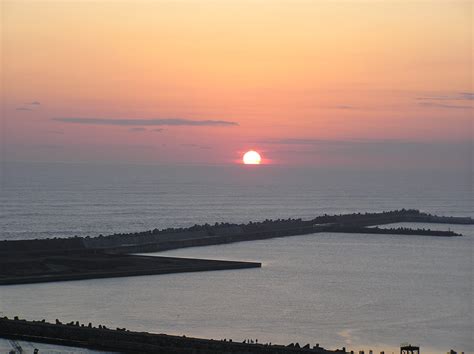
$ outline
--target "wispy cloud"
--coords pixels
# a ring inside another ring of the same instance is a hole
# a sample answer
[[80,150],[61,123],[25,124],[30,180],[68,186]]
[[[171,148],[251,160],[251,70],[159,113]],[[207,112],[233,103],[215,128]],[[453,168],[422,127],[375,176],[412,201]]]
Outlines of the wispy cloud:
[[355,140],[351,141],[349,140],[345,141],[341,140],[330,140],[310,138],[282,138],[280,139],[272,139],[259,141],[258,143],[266,144],[287,145],[328,145],[328,144],[332,145],[336,145],[347,144],[356,142],[357,143],[366,143],[370,141],[362,140]]
[[459,94],[458,92],[458,97],[459,95],[460,99],[467,100],[474,100],[474,93],[472,92],[460,92]]
[[348,166],[374,165],[388,167],[414,166],[412,167],[449,165],[466,166],[466,160],[472,150],[472,143],[466,140],[460,141],[417,141],[400,139],[384,140],[328,140],[305,138],[286,138],[266,142],[274,145],[260,145],[266,147],[268,153],[283,160],[291,161],[310,158],[321,159],[330,163],[341,164]]
[[139,119],[97,118],[67,117],[58,117],[51,120],[67,123],[90,125],[104,125],[127,126],[239,126],[237,122],[218,120],[193,120],[181,118],[151,119]]
[[33,111],[36,107],[40,106],[40,102],[38,101],[31,101],[33,102],[29,102],[25,103],[19,107],[16,108],[17,111]]
[[184,147],[197,148],[195,149],[210,150],[211,148],[211,146],[206,145],[192,144],[186,143],[188,144],[182,144],[180,145]]
[[336,109],[349,110],[354,109],[354,107],[350,105],[339,105],[332,107]]
[[142,132],[146,131],[146,129],[142,127],[137,127],[133,128],[130,128],[129,131],[134,132]]
[[419,104],[420,106],[429,107],[441,108],[450,109],[473,109],[473,107],[472,106],[464,105],[449,104],[437,102],[420,102]]
[[155,132],[161,132],[165,130],[162,128],[158,128],[156,129],[151,130]]
[[466,110],[470,110],[474,108],[471,101],[474,101],[474,93],[470,92],[457,92],[453,93],[444,94],[426,95],[414,98],[418,103],[419,106],[437,108],[443,109]]
[[460,101],[458,100],[465,101],[469,101],[474,100],[474,93],[472,92],[457,92],[455,93],[446,94],[438,95],[427,95],[415,98],[418,100],[425,101]]
[[307,138],[283,138],[279,139],[273,139],[256,142],[260,144],[291,146],[310,146],[318,148],[321,147],[328,147],[347,148],[351,149],[357,147],[361,148],[364,147],[380,147],[382,146],[387,147],[391,146],[393,147],[410,146],[414,147],[419,146],[426,146],[435,145],[439,146],[446,145],[456,145],[458,144],[465,145],[466,141],[452,142],[440,142],[416,141],[397,139],[359,139],[337,140],[331,140]]

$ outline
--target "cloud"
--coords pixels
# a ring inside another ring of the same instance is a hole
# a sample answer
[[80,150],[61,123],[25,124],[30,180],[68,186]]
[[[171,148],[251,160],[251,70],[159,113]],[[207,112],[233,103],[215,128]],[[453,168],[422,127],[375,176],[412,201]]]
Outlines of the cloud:
[[133,128],[130,128],[129,131],[134,132],[142,132],[146,131],[146,129],[142,127],[137,127]]
[[342,109],[347,110],[354,109],[354,107],[350,105],[338,105],[333,108],[338,109]]
[[186,144],[179,144],[184,147],[189,147],[198,149],[209,150],[211,149],[211,147],[206,145],[193,144],[189,144],[190,143]]
[[437,95],[428,95],[420,97],[415,98],[420,106],[447,109],[473,109],[472,103],[470,101],[474,101],[474,93],[470,92],[457,92],[453,93]]
[[473,109],[473,107],[472,106],[462,105],[448,104],[436,102],[420,102],[419,105],[426,107],[444,108],[449,109]]
[[32,101],[32,102],[25,103],[21,106],[16,108],[16,110],[21,111],[33,111],[34,109],[35,108],[40,105],[40,102],[36,101]]
[[474,100],[474,93],[472,92],[458,92],[454,93],[439,95],[429,95],[418,97],[417,96],[416,100],[425,101],[470,101]]
[[318,148],[324,147],[327,148],[340,148],[344,149],[363,148],[396,147],[410,147],[429,146],[433,145],[435,146],[463,144],[466,142],[438,142],[416,141],[397,139],[389,139],[385,140],[381,139],[363,139],[341,140],[331,140],[307,138],[284,138],[280,139],[267,140],[256,142],[260,144],[296,146],[310,146]]
[[120,119],[114,118],[110,119],[104,118],[93,118],[71,117],[51,118],[53,120],[65,123],[93,125],[104,125],[127,126],[239,126],[237,122],[218,120],[194,120],[179,118],[155,119]]
[[158,128],[156,129],[151,130],[155,132],[161,132],[165,130],[162,128]]
[[418,106],[439,108],[454,109],[473,109],[472,103],[469,101],[474,101],[474,92],[457,92],[453,93],[440,95],[431,95],[414,98],[418,101]]
[[419,168],[423,166],[436,167],[443,166],[445,169],[447,165],[465,168],[472,152],[472,142],[467,140],[451,141],[420,141],[396,139],[388,140],[330,140],[287,138],[273,141],[273,145],[266,146],[269,155],[276,156],[283,161],[306,161],[310,159],[340,166],[376,166],[386,168],[396,167],[398,169],[404,166]]
[[267,144],[288,145],[325,145],[330,144],[335,145],[346,144],[350,141],[334,140],[315,139],[311,138],[284,138],[280,139],[276,139],[264,140],[257,143]]
[[63,135],[64,133],[64,131],[58,130],[50,130],[46,131],[46,133],[51,134]]
[[472,92],[460,92],[459,95],[462,99],[467,100],[474,100],[474,93]]

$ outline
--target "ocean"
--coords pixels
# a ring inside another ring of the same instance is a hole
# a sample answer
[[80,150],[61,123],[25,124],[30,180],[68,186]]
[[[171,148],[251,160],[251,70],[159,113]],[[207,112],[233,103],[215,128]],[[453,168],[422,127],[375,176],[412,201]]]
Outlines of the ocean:
[[[0,316],[83,322],[145,331],[211,338],[256,339],[260,342],[316,344],[332,349],[344,347],[350,350],[382,350],[395,353],[402,341],[420,345],[423,353],[444,353],[452,348],[463,352],[474,352],[472,302],[474,228],[470,226],[440,225],[409,225],[453,230],[463,233],[466,237],[456,238],[326,233],[178,250],[160,253],[164,255],[203,258],[258,261],[263,263],[262,269],[255,269],[89,280],[0,287]],[[86,236],[220,222],[243,222],[292,217],[307,219],[326,214],[415,208],[440,215],[474,216],[472,197],[472,174],[450,170],[399,170],[395,166],[381,170],[262,166],[156,166],[49,163],[4,163],[0,169],[0,239],[17,239]]]

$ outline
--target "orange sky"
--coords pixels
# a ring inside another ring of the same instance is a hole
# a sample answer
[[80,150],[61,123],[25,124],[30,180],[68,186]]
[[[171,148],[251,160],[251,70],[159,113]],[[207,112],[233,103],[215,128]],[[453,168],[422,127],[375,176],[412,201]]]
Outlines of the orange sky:
[[471,150],[473,101],[472,72],[472,1],[267,1],[263,0],[217,1],[198,0],[178,1],[69,1],[7,0],[2,2],[2,158],[8,160],[89,161],[164,163],[233,163],[250,147],[262,151],[266,163],[318,165],[363,165],[383,167],[389,164],[408,165],[466,164]]

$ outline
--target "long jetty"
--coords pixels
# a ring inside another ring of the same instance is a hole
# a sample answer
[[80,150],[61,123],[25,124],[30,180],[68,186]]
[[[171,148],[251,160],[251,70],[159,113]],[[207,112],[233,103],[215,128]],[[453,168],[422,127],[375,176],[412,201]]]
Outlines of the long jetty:
[[257,343],[242,343],[229,340],[219,340],[205,339],[130,331],[124,328],[110,329],[104,326],[93,327],[90,323],[86,325],[75,322],[64,324],[57,319],[55,325],[44,321],[27,321],[16,318],[12,319],[0,318],[0,338],[4,338],[34,342],[56,344],[64,346],[78,347],[123,353],[134,353],[207,354],[304,354],[302,353],[324,354],[345,353],[345,349],[331,351],[315,345],[306,344],[301,346],[297,343],[292,343],[288,345],[280,345]]
[[250,222],[246,224],[221,223],[197,225],[186,228],[175,228],[157,229],[141,232],[92,237],[81,237],[25,240],[8,240],[0,241],[0,253],[25,253],[79,250],[85,250],[106,251],[110,253],[154,252],[187,247],[194,247],[271,238],[293,236],[323,232],[366,233],[453,237],[461,235],[452,231],[423,229],[397,228],[374,228],[370,226],[405,222],[414,223],[433,223],[473,225],[474,219],[470,217],[454,217],[438,216],[425,213],[413,209],[399,210],[377,213],[361,213],[334,215],[322,215],[310,220],[290,219],[267,220],[259,222]]
[[261,263],[243,262],[229,262],[206,260],[200,263],[196,260],[174,258],[170,267],[171,258],[167,261],[158,257],[131,256],[130,253],[140,253],[155,252],[190,247],[204,246],[319,233],[324,232],[381,234],[419,236],[454,237],[461,235],[453,231],[403,228],[381,228],[377,225],[405,222],[416,223],[444,223],[468,225],[474,224],[474,220],[469,217],[449,217],[432,215],[415,210],[400,210],[377,213],[362,213],[335,215],[322,215],[310,220],[294,219],[267,220],[242,224],[221,223],[198,225],[186,228],[178,228],[156,229],[142,232],[104,236],[24,240],[8,240],[0,241],[0,285],[48,281],[85,279],[107,277],[158,274],[191,271],[234,269],[260,267]]
[[0,262],[1,267],[0,274],[0,285],[25,284],[58,281],[81,280],[88,279],[151,275],[192,272],[254,268],[261,268],[261,262],[248,262],[215,260],[169,257],[157,257],[120,254],[110,254],[102,252],[69,252],[65,254],[40,254],[26,255],[18,259],[14,257],[4,257]]

